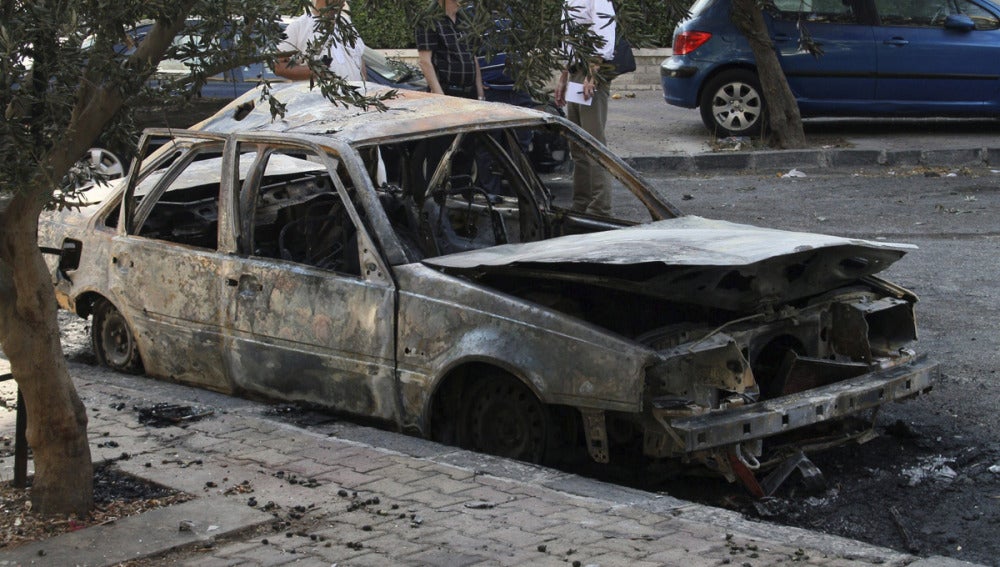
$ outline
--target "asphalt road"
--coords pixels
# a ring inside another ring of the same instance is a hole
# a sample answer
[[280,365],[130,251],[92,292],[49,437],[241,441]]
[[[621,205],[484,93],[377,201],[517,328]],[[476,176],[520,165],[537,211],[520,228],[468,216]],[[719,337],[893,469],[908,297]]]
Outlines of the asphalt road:
[[987,169],[876,168],[871,170],[811,172],[797,178],[769,174],[686,177],[658,176],[649,178],[663,194],[689,214],[771,227],[915,244],[920,246],[891,267],[884,276],[918,293],[919,350],[940,361],[944,377],[928,396],[886,409],[880,417],[883,437],[854,450],[838,450],[816,460],[832,483],[827,493],[805,497],[792,482],[774,502],[758,505],[734,501],[731,493],[705,495],[758,516],[924,554],[933,553],[991,565],[1000,565],[1000,436],[1000,335],[996,331],[1000,313],[1000,229],[996,220],[1000,211],[1000,172]]

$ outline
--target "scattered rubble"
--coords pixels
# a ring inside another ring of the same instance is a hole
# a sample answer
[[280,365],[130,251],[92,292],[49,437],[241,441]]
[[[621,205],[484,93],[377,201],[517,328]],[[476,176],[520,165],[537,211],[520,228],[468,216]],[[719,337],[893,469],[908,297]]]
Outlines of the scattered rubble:
[[213,415],[214,411],[210,410],[197,410],[191,406],[165,403],[158,403],[151,406],[138,406],[134,408],[138,415],[138,423],[154,427],[180,426]]
[[279,470],[271,475],[276,478],[284,480],[291,485],[297,485],[309,488],[316,488],[322,486],[322,483],[313,478],[301,478],[293,473],[287,473],[284,471]]
[[938,480],[948,482],[954,481],[958,474],[952,467],[955,463],[954,459],[941,456],[935,456],[928,458],[923,458],[917,466],[902,470],[901,474],[908,479],[908,486],[916,486],[928,480]]
[[780,175],[781,178],[802,178],[807,177],[806,173],[794,168],[784,174]]

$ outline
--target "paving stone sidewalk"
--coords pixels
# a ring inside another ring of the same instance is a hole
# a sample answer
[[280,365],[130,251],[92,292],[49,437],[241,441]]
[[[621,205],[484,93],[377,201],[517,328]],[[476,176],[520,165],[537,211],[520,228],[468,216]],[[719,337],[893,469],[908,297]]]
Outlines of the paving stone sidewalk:
[[[746,520],[735,513],[612,485],[553,470],[467,452],[406,436],[336,421],[303,429],[282,421],[296,414],[248,401],[76,364],[70,367],[88,409],[94,460],[112,459],[128,473],[192,494],[194,500],[103,526],[86,529],[0,553],[0,565],[114,565],[133,559],[136,565],[254,566],[303,565],[373,566],[394,565],[468,566],[477,565],[685,566],[848,565],[930,566],[963,565],[940,557],[923,559],[854,541]],[[137,409],[157,403],[191,406],[184,414],[204,416],[162,428],[139,423]],[[0,428],[13,428],[13,412],[0,413]],[[9,479],[9,462],[0,472]]]

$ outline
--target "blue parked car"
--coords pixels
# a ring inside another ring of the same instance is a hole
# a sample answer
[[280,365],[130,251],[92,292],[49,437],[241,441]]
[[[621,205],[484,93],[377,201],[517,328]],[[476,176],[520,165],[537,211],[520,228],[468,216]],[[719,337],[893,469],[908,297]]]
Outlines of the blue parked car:
[[[1000,6],[986,0],[774,0],[776,10],[764,13],[767,27],[802,116],[1000,116]],[[673,55],[661,64],[661,79],[666,102],[680,107],[699,108],[704,124],[719,136],[760,134],[768,105],[761,92],[754,59],[748,43],[730,20],[730,0],[698,0],[691,9],[691,16],[677,25],[673,43]],[[800,48],[797,25],[799,21],[823,51],[818,58]]]
[[[207,78],[196,94],[201,97],[210,99],[231,100],[258,86],[265,80],[274,83],[288,82],[285,78],[278,76],[265,64],[257,62],[230,69]],[[418,67],[398,61],[389,60],[379,51],[366,47],[363,55],[367,81],[399,89],[416,90],[425,90],[427,85]],[[189,62],[176,59],[166,59],[160,62],[154,80],[163,81],[190,75]],[[131,53],[152,29],[153,23],[145,23],[130,30],[128,43],[115,46],[115,51],[125,57]],[[181,46],[189,42],[197,44],[203,41],[199,34],[199,20],[192,19],[187,21],[188,28],[173,39],[174,46]],[[287,21],[283,20],[280,25],[287,26]]]

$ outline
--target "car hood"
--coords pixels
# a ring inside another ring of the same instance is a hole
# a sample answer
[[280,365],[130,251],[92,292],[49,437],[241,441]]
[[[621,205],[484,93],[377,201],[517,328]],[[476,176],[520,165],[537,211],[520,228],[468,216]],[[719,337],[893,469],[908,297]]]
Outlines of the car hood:
[[427,259],[423,263],[450,273],[486,279],[503,276],[572,280],[632,291],[679,301],[735,310],[755,309],[767,304],[791,301],[829,291],[882,271],[916,246],[868,241],[819,234],[782,231],[690,216],[685,216],[617,230],[561,237],[532,243],[511,244]]

